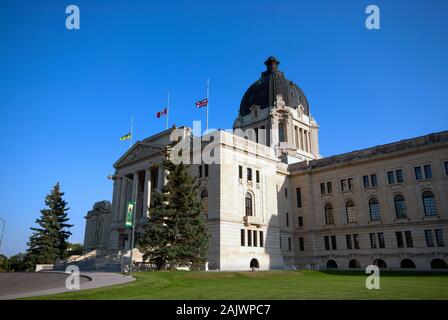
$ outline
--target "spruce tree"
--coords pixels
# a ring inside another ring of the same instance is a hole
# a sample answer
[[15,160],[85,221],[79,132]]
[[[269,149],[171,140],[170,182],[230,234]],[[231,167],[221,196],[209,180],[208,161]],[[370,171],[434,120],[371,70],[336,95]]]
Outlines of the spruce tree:
[[166,185],[162,187],[161,192],[154,191],[152,195],[152,204],[149,210],[149,216],[145,231],[140,239],[139,246],[145,260],[155,264],[159,269],[167,266],[172,269],[178,266],[188,266],[194,269],[200,268],[206,262],[209,237],[206,230],[205,221],[202,209],[202,204],[198,197],[199,184],[196,178],[192,178],[188,172],[188,167],[181,163],[177,165],[169,160],[164,160],[163,167],[168,173]]
[[46,197],[45,200],[46,209],[42,209],[40,218],[34,222],[39,226],[30,228],[33,232],[28,243],[28,249],[26,255],[26,262],[29,267],[39,264],[53,263],[55,259],[63,256],[67,247],[67,241],[71,233],[68,229],[74,225],[68,224],[69,219],[67,215],[68,208],[67,203],[62,197],[65,193],[61,192],[59,183],[57,183]]

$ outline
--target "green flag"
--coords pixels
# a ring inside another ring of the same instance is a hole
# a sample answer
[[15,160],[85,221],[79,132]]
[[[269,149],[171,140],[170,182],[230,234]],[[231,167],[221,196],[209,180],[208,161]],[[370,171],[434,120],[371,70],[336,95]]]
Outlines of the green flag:
[[134,212],[135,202],[131,201],[128,202],[127,210],[125,226],[128,227],[133,227],[133,216]]
[[126,140],[132,139],[131,138],[131,133],[129,133],[125,135],[120,138],[121,141]]

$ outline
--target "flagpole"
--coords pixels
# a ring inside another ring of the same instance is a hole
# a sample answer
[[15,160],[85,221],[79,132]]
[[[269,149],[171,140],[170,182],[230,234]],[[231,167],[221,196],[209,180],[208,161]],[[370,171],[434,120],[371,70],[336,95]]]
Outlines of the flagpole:
[[133,135],[133,114],[131,117],[131,127],[130,131],[131,135],[130,140],[130,148],[132,147]]
[[206,112],[206,134],[208,130],[208,118],[209,102],[209,77],[207,77],[206,88],[206,97],[207,101]]
[[167,107],[166,122],[166,129],[168,129],[169,113],[170,97],[170,92],[168,91],[167,103]]

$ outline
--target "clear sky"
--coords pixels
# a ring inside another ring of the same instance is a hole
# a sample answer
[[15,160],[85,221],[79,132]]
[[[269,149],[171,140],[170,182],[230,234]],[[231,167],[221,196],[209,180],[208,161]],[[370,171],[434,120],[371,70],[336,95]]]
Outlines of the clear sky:
[[[134,114],[135,138],[142,139],[164,129],[164,121],[156,118],[154,114],[165,106],[167,91],[171,92],[170,124],[191,126],[193,120],[205,120],[204,110],[195,110],[194,101],[204,98],[206,76],[210,76],[210,127],[231,129],[243,92],[260,76],[267,56],[274,55],[281,61],[280,69],[301,87],[308,99],[312,113],[320,125],[320,149],[324,157],[448,129],[447,123],[448,55],[448,1],[376,1],[263,1],[111,1],[41,1],[1,0],[0,5],[0,216],[7,219],[4,243],[0,252],[9,255],[25,250],[31,227],[44,205],[44,197],[58,180],[71,209],[69,215],[75,226],[70,241],[83,242],[84,216],[96,201],[111,200],[112,184],[106,177],[114,171],[112,165],[127,149],[129,144],[118,139],[129,131],[130,116]],[[380,7],[381,30],[365,29],[365,9],[370,3]],[[67,30],[65,7],[70,4],[78,4],[81,14],[80,30]]]

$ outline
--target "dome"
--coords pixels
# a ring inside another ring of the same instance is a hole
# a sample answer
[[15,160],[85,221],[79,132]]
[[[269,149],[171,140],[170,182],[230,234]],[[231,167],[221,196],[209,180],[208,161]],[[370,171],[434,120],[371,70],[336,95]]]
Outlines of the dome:
[[277,95],[281,95],[286,105],[293,108],[297,108],[300,104],[303,106],[305,115],[309,115],[309,106],[306,98],[303,92],[294,82],[287,79],[282,72],[278,70],[279,61],[274,57],[270,56],[265,62],[267,70],[261,73],[261,78],[251,85],[244,94],[240,106],[240,115],[243,116],[249,114],[252,106],[257,105],[264,109],[274,105]]

